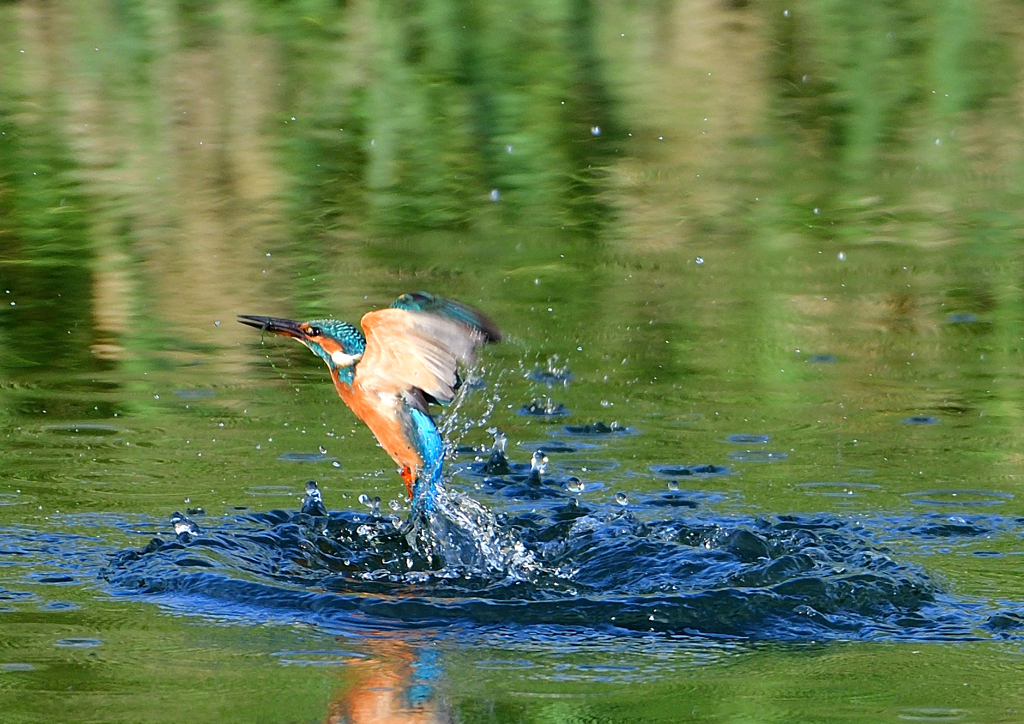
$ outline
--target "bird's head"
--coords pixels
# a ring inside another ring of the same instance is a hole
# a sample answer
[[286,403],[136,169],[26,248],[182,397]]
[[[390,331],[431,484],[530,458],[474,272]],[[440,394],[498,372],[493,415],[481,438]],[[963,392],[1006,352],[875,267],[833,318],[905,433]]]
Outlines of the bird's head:
[[340,379],[351,383],[355,365],[361,358],[365,349],[365,338],[361,330],[349,323],[333,319],[320,319],[301,322],[280,318],[246,315],[238,315],[238,321],[243,324],[266,331],[297,339],[325,361],[332,372],[337,372]]

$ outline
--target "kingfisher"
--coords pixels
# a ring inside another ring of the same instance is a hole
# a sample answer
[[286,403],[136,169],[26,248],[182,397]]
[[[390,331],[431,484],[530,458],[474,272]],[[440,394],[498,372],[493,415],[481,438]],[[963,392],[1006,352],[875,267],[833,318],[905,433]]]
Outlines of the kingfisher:
[[389,308],[372,311],[362,316],[360,327],[332,318],[301,321],[266,316],[238,315],[239,323],[299,340],[326,363],[338,394],[356,416],[364,422],[396,464],[415,509],[429,511],[441,477],[444,443],[428,409],[430,404],[449,404],[461,384],[457,364],[472,364],[477,347],[503,338],[499,328],[483,312],[463,303],[421,291],[400,295]]

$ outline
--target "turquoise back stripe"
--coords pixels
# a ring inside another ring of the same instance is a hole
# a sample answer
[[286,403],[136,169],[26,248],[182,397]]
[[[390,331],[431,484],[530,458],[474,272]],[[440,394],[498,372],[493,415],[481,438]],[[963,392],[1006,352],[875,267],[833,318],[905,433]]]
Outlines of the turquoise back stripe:
[[440,433],[430,416],[413,408],[411,415],[416,447],[424,462],[424,468],[414,487],[413,496],[413,508],[429,512],[433,509],[437,488],[442,479],[442,465],[444,453],[444,445]]

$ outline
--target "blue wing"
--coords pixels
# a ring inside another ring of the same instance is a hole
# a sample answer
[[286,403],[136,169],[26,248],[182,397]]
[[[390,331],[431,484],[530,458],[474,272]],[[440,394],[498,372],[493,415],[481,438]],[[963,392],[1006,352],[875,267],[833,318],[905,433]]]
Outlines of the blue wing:
[[459,302],[434,295],[424,291],[402,294],[391,304],[392,308],[423,312],[438,315],[474,329],[483,334],[483,342],[501,341],[502,335],[496,324],[481,311]]

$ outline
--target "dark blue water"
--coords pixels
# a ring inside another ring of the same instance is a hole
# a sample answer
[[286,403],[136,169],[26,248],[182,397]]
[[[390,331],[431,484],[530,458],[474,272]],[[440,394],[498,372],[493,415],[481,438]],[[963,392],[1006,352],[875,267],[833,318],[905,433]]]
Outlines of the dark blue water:
[[[954,546],[986,536],[1024,533],[1024,521],[991,515],[965,517],[930,514],[917,517],[813,516],[725,517],[703,509],[699,496],[676,492],[631,496],[598,506],[581,503],[564,491],[564,480],[510,473],[500,478],[479,472],[494,492],[476,495],[509,511],[490,520],[501,540],[523,545],[528,561],[486,566],[447,561],[442,550],[422,545],[430,522],[341,510],[320,515],[281,510],[213,519],[176,520],[178,531],[157,534],[143,547],[110,553],[95,573],[109,592],[155,600],[180,610],[232,619],[304,621],[337,631],[433,627],[561,627],[617,633],[660,632],[718,639],[793,641],[846,640],[966,640],[996,636],[1019,637],[1024,629],[1023,607],[994,608],[948,594],[919,567],[900,558],[913,547]],[[31,555],[45,548],[57,559],[96,541],[40,539],[25,531],[6,545],[5,556]],[[515,505],[510,493],[531,505]],[[469,501],[454,489],[449,494]]]

